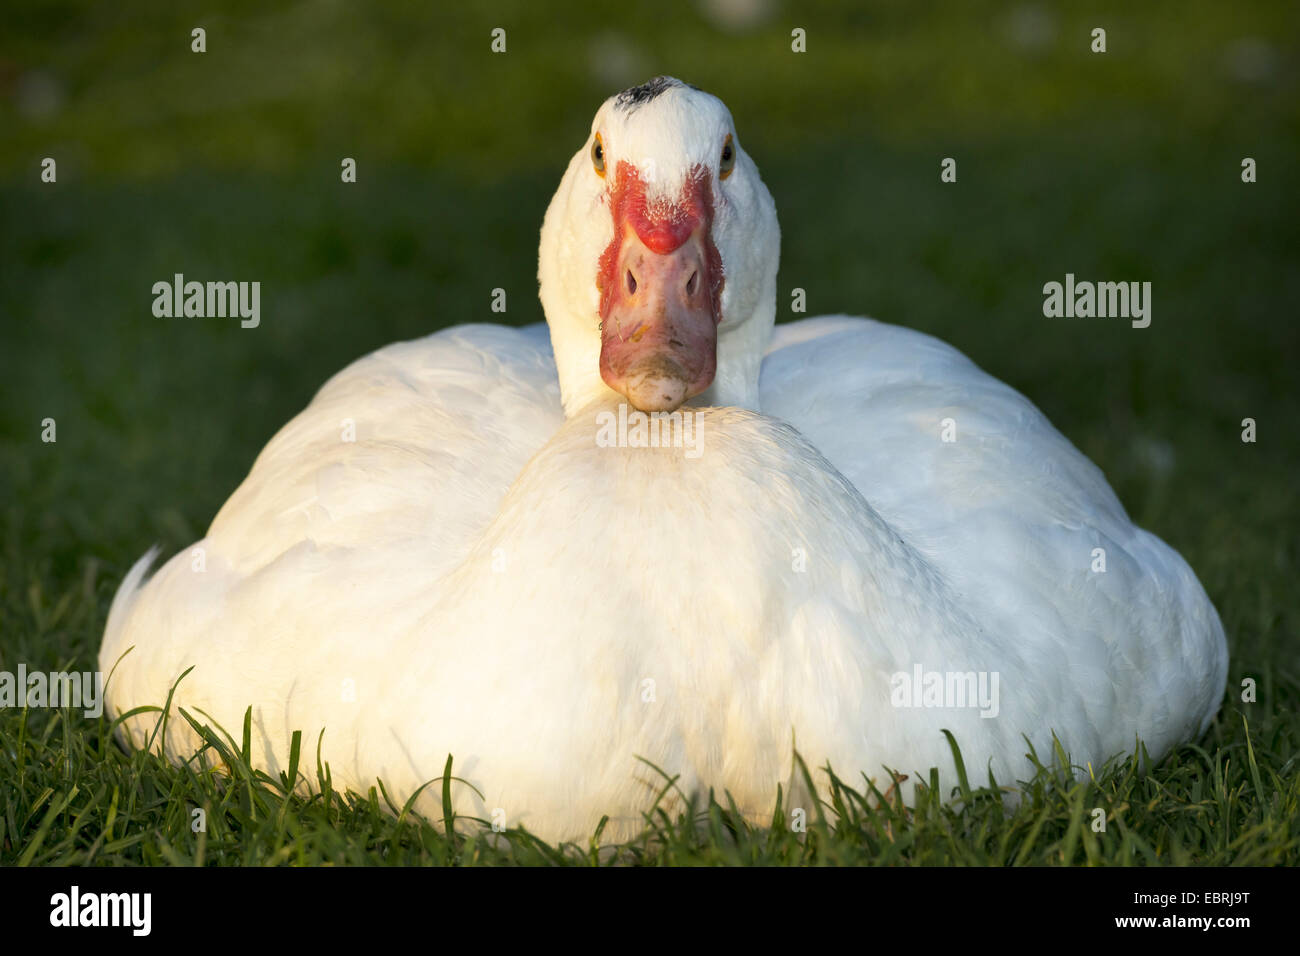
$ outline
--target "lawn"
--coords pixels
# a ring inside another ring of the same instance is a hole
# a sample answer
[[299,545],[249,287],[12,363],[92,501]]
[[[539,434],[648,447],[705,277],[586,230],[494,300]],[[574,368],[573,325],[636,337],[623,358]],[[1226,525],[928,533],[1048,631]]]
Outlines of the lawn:
[[[238,728],[209,755],[225,771],[173,767],[113,743],[110,724],[69,711],[0,709],[0,864],[601,862],[688,863],[1267,864],[1300,862],[1300,659],[1297,358],[1300,7],[1276,3],[1102,4],[1096,14],[1045,4],[783,5],[748,27],[726,28],[689,2],[642,8],[545,10],[532,3],[416,5],[225,4],[226,13],[200,16],[156,0],[117,7],[66,1],[5,13],[0,35],[0,670],[92,670],[111,597],[129,565],[154,542],[170,553],[197,539],[270,437],[339,367],[381,345],[466,321],[539,322],[535,275],[538,228],[551,193],[604,95],[664,71],[722,95],[777,202],[784,234],[778,305],[788,319],[791,288],[806,289],[809,312],[857,312],[936,334],[1027,395],[1108,477],[1133,518],[1186,556],[1221,614],[1231,648],[1227,694],[1210,730],[1145,773],[1125,759],[1079,782],[1048,753],[1020,808],[1008,813],[977,766],[963,780],[939,780],[907,810],[849,778],[804,837],[778,826],[750,829],[728,813],[723,793],[692,820],[652,815],[642,838],[614,852],[462,832],[391,806],[383,792],[336,794],[305,740],[299,768],[324,791],[303,799],[249,768]],[[236,320],[154,318],[150,287],[176,273],[262,282],[262,325],[245,331]],[[1042,285],[1066,275],[1151,281],[1153,324],[1043,317]],[[342,156],[358,158],[358,183],[339,182]],[[1089,52],[1092,27],[1108,28],[1108,52]],[[507,53],[490,53],[490,30],[507,28]],[[206,28],[208,53],[190,52],[192,27]],[[942,158],[957,159],[957,183],[939,182]],[[790,52],[792,28],[807,30],[808,53]],[[508,291],[507,315],[490,311],[492,289]],[[39,181],[45,156],[57,158],[57,183]],[[1242,183],[1242,158],[1257,160],[1258,182]],[[206,833],[191,830],[193,809],[206,811]],[[1241,441],[1245,418],[1256,420],[1257,441]],[[42,441],[44,419],[55,419],[57,442]]]

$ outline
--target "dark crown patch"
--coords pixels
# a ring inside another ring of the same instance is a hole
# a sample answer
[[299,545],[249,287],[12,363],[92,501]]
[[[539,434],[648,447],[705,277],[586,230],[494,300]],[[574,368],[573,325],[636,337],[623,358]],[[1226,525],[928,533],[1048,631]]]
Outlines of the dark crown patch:
[[669,89],[689,86],[673,78],[664,76],[657,76],[643,84],[630,88],[620,93],[617,97],[615,103],[616,108],[623,111],[631,111],[642,105],[651,101]]

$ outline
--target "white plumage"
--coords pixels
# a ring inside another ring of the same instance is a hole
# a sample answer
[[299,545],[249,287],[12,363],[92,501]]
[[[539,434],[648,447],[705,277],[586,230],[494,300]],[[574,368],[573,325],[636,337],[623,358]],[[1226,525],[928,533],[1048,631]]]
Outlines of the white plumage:
[[[632,835],[663,782],[639,757],[680,776],[680,789],[729,791],[742,811],[761,821],[792,774],[792,744],[812,768],[830,763],[843,778],[937,768],[955,782],[943,727],[952,731],[976,780],[988,765],[1004,784],[1029,774],[1024,735],[1045,755],[1054,730],[1079,765],[1129,751],[1140,736],[1154,758],[1206,728],[1225,687],[1227,655],[1220,621],[1192,572],[1172,549],[1131,523],[1102,476],[1026,399],[932,337],[870,320],[830,316],[771,329],[775,304],[776,224],[772,202],[744,150],[719,194],[714,234],[726,273],[716,384],[696,401],[702,452],[597,445],[597,416],[622,400],[600,381],[592,271],[612,231],[587,146],[571,162],[543,229],[540,273],[549,329],[466,325],[383,349],[340,372],[269,444],[203,539],[145,579],[152,552],[132,569],[113,604],[99,661],[106,674],[131,646],[106,689],[112,710],[159,703],[187,667],[173,705],[206,712],[235,734],[251,704],[257,761],[272,772],[286,769],[292,731],[321,746],[336,785],[366,791],[380,777],[397,802],[440,773],[448,753],[475,788],[453,787],[457,812],[524,826],[547,839],[583,839],[609,813],[611,839]],[[665,185],[734,128],[724,106],[708,94],[672,84],[631,111],[608,100],[593,124],[613,155],[654,155]],[[998,674],[997,716],[969,707],[898,706],[895,674],[925,672]],[[197,747],[189,726],[173,718],[163,745],[177,758]],[[155,715],[139,715],[123,726],[140,746]],[[421,808],[441,815],[428,790]]]

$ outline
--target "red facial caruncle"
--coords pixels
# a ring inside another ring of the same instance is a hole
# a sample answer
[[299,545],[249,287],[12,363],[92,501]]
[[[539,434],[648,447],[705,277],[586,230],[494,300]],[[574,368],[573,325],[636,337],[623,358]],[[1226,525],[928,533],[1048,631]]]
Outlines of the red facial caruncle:
[[708,388],[716,372],[717,327],[721,320],[722,261],[711,235],[714,210],[712,176],[702,164],[690,170],[676,198],[649,198],[638,168],[620,160],[608,195],[614,226],[613,239],[600,258],[597,275],[602,333],[600,369],[603,380],[642,411],[671,411]]

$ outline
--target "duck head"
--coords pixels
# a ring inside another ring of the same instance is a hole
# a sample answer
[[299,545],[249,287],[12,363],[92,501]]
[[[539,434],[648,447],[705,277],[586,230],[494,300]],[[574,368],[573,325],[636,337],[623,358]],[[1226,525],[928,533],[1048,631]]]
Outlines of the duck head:
[[642,411],[671,411],[686,403],[739,406],[758,411],[758,372],[774,319],[779,237],[775,203],[741,144],[728,109],[718,98],[669,77],[659,77],[607,99],[595,116],[586,144],[575,154],[548,209],[542,230],[539,260],[540,293],[550,332],[566,414],[620,396]]

